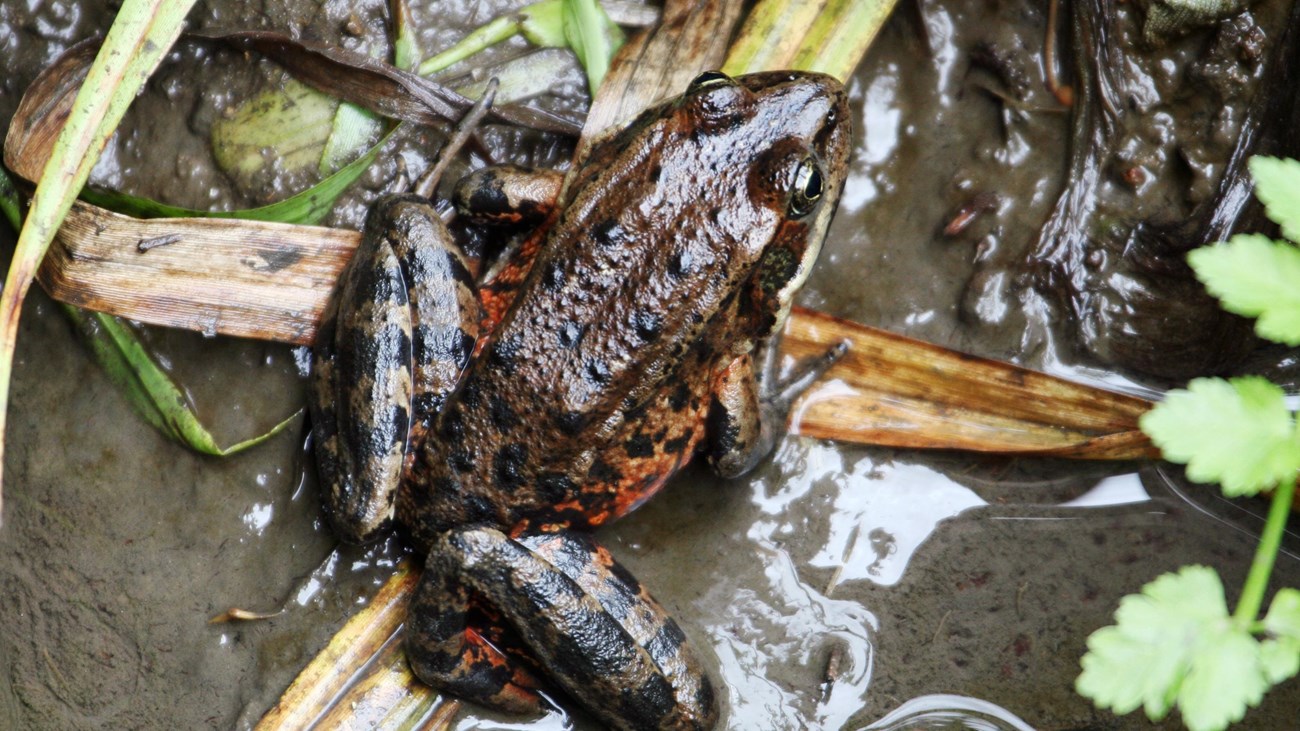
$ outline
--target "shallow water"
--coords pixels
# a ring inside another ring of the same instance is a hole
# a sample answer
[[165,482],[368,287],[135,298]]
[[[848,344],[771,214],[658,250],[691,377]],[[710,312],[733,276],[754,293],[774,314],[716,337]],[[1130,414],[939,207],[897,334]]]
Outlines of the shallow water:
[[[659,499],[599,535],[685,627],[726,692],[726,727],[735,729],[874,728],[1070,729],[1147,727],[1097,711],[1070,690],[1087,634],[1108,622],[1119,598],[1163,572],[1191,562],[1215,566],[1229,587],[1240,586],[1259,523],[1249,512],[1182,486],[1169,468],[1005,459],[840,446],[792,437],[753,476],[727,483],[690,468]],[[0,728],[240,728],[254,723],[304,663],[389,573],[401,547],[340,548],[320,524],[314,485],[302,468],[299,428],[227,461],[195,456],[166,441],[139,420],[89,359],[54,305],[36,293],[25,310],[9,427],[0,569]],[[992,32],[1023,42],[1033,81],[1027,107],[1050,107],[1037,63],[1043,21],[1037,9],[1014,5],[975,6],[929,1],[899,10],[849,87],[860,127],[851,179],[822,259],[803,295],[803,304],[959,349],[1093,379],[1127,380],[1076,359],[1042,300],[988,277],[973,299],[968,286],[976,263],[1011,262],[1030,242],[1061,182],[1066,115],[1039,111],[1004,129],[992,101],[973,87],[968,48]],[[199,131],[249,87],[248,69],[229,71],[193,51],[178,54],[203,64],[212,94],[194,94],[184,67],[164,71],[135,117],[149,124],[122,145],[100,176],[183,205],[245,205],[258,197],[219,176],[191,174],[207,154]],[[151,329],[150,338],[223,443],[263,430],[303,404],[302,352],[281,346]],[[0,98],[0,119],[8,119],[18,91],[62,46],[105,24],[103,10],[0,5],[0,46],[13,61]],[[352,13],[372,18],[383,4],[370,2],[343,7],[270,3],[201,7],[196,24],[334,30]],[[1300,699],[1293,683],[1247,717],[1250,729],[1294,729]],[[956,238],[939,234],[956,210],[979,190],[997,190],[1001,208]],[[557,714],[531,724],[470,709],[457,728],[561,728],[568,722]],[[285,612],[265,622],[211,625],[206,620],[232,606]],[[1290,553],[1279,562],[1276,585],[1300,585],[1300,565]],[[345,200],[335,223],[356,224],[367,193]],[[424,40],[431,49],[458,33],[450,23]],[[542,141],[536,159],[563,159],[562,146]],[[495,12],[485,5],[459,9],[481,21]],[[372,189],[391,174],[391,163],[366,181]],[[294,184],[292,174],[269,180],[271,190]],[[977,320],[962,316],[962,302],[976,302]],[[419,139],[407,142],[402,154],[419,157]]]

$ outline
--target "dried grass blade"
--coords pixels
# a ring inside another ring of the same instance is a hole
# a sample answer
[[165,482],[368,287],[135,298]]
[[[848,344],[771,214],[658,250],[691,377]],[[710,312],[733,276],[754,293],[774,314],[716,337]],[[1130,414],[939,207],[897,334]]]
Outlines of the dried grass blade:
[[[340,99],[366,108],[382,116],[426,125],[458,120],[473,102],[452,90],[422,77],[366,55],[322,44],[292,39],[282,34],[262,31],[241,31],[195,37],[225,42],[239,48],[257,52],[277,62],[299,80]],[[524,106],[506,105],[492,110],[491,117],[500,121],[536,129],[564,134],[577,134],[581,125],[555,114]]]
[[1136,459],[1158,455],[1137,427],[1137,418],[1152,405],[1143,399],[1094,388],[1009,364],[962,354],[919,341],[805,309],[795,309],[787,326],[783,352],[798,358],[808,357],[843,339],[852,343],[849,353],[828,372],[826,380],[795,407],[791,431],[809,436],[866,444],[1097,459]]
[[[205,332],[302,344],[311,344],[318,318],[341,270],[360,240],[357,231],[227,219],[134,219],[78,202],[71,210],[56,241],[39,272],[40,282],[53,297],[72,304],[149,323]],[[162,237],[173,242],[141,252],[138,244]]]
[[[0,437],[4,431],[18,322],[22,304],[36,271],[70,206],[85,182],[96,159],[141,86],[176,40],[193,0],[124,0],[96,61],[92,65],[42,173],[23,227],[0,299]],[[3,443],[0,439],[0,465],[3,465]]]
[[[419,574],[404,563],[364,609],[351,618],[329,643],[303,670],[285,692],[275,706],[266,713],[256,727],[257,731],[285,731],[312,728],[326,710],[338,703],[359,679],[357,675],[382,653],[385,647],[391,646],[394,635],[405,619],[406,609]],[[412,692],[431,693],[417,682],[410,682]]]

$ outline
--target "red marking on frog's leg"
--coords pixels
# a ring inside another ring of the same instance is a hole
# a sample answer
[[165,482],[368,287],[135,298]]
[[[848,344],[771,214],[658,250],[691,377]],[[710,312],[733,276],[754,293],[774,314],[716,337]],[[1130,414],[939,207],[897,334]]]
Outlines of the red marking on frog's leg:
[[492,645],[467,629],[465,620],[473,602],[483,602],[514,632],[552,681],[608,725],[617,728],[707,729],[716,721],[716,702],[710,685],[687,647],[681,631],[633,578],[586,534],[565,533],[510,538],[495,528],[469,527],[446,531],[432,546],[424,577],[413,604],[408,647],[413,669],[422,680],[451,694],[503,708],[521,686],[516,679],[523,666],[505,653],[485,654],[478,650]]
[[537,714],[543,711],[543,701],[537,690],[545,686],[516,649],[512,649],[500,632],[494,630],[495,617],[489,619],[488,627],[479,628],[468,624],[475,606],[465,586],[456,581],[448,582],[446,576],[429,572],[421,582],[413,599],[407,627],[405,648],[412,671],[422,682],[458,698],[512,713]]

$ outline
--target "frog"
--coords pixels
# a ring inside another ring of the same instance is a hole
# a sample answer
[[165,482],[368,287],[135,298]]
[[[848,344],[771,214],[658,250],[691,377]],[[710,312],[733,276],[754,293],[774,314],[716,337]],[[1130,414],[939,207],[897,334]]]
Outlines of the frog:
[[[844,344],[783,371],[776,347],[786,318],[818,255],[847,174],[851,127],[845,92],[836,78],[812,72],[777,71],[735,76],[712,71],[697,76],[681,96],[662,103],[595,141],[560,185],[538,185],[555,199],[517,205],[542,222],[484,272],[456,246],[434,205],[421,192],[385,195],[369,210],[360,246],[342,275],[315,338],[311,405],[314,440],[326,519],[343,541],[367,542],[399,526],[426,562],[405,625],[405,652],[415,677],[447,695],[512,713],[540,713],[558,689],[607,726],[618,729],[710,729],[719,720],[719,695],[682,629],[591,533],[642,505],[697,455],[724,478],[745,474],[773,450],[792,402],[844,352]],[[504,205],[500,186],[482,183],[456,195],[458,210]]]

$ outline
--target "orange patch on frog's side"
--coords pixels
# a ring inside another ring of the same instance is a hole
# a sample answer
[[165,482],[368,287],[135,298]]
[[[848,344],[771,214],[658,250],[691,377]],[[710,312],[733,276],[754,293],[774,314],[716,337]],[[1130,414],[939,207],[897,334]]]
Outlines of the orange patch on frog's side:
[[528,275],[545,240],[545,235],[541,232],[536,232],[523,241],[518,249],[490,281],[484,283],[479,289],[482,314],[480,321],[482,332],[489,333],[501,322]]

